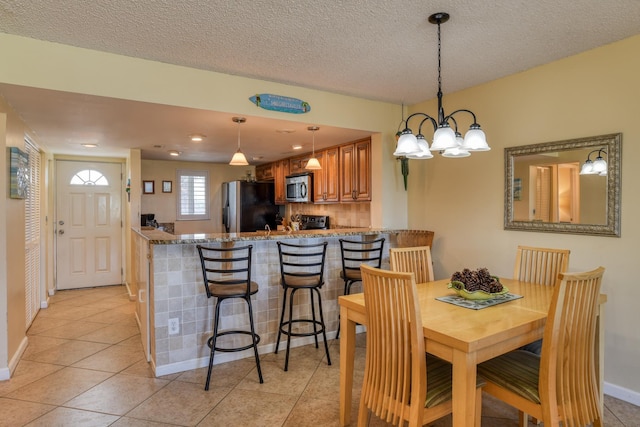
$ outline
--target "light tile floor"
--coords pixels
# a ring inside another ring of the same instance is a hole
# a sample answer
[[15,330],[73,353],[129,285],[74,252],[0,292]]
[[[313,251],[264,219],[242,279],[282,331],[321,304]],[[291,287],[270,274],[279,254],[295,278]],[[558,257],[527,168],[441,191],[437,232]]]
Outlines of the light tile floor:
[[[289,372],[283,372],[284,350],[277,355],[267,354],[261,356],[264,384],[259,384],[253,358],[214,366],[211,389],[207,392],[202,389],[206,378],[206,368],[155,378],[143,355],[139,332],[134,317],[134,303],[129,301],[123,286],[81,290],[61,291],[51,298],[51,307],[41,310],[28,332],[29,344],[12,378],[0,383],[0,426],[155,426],[168,425],[191,426],[337,426],[339,409],[339,341],[331,340],[330,351],[333,365],[327,366],[324,350],[309,346],[292,349]],[[605,426],[612,427],[640,425],[640,408],[606,396]],[[517,426],[515,409],[484,395],[482,426]],[[364,334],[360,334],[358,340],[352,421],[357,419],[357,407],[364,363]],[[431,425],[441,427],[452,425],[449,417]],[[371,419],[370,426],[384,425],[380,420]]]

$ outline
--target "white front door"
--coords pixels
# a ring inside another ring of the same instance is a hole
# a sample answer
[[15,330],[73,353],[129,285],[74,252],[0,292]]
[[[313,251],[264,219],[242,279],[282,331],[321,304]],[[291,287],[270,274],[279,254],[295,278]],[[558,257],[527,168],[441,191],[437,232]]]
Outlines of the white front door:
[[122,240],[122,165],[118,163],[110,163],[56,160],[56,167],[56,279],[57,289],[70,289],[118,284],[122,284],[121,258]]

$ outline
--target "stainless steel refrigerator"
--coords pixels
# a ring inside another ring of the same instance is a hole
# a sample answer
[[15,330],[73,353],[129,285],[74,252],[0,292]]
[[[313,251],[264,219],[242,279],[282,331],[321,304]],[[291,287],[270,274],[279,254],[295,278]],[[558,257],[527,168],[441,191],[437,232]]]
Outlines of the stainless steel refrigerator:
[[222,183],[222,221],[225,232],[252,232],[265,229],[267,223],[272,229],[276,230],[276,218],[281,215],[281,207],[274,203],[274,183],[233,181]]

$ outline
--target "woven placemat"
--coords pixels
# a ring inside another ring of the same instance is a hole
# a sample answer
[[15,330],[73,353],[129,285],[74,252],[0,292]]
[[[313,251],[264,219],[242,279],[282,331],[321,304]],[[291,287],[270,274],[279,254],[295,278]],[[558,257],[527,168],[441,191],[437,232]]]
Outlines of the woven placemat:
[[471,309],[478,310],[521,298],[524,296],[509,293],[487,300],[472,300],[466,299],[460,296],[454,295],[445,296],[435,298],[437,300],[463,307]]

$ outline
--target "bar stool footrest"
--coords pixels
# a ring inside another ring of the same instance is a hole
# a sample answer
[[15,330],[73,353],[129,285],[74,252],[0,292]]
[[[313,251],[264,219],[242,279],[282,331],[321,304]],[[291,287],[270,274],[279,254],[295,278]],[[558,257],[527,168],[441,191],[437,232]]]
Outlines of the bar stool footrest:
[[[246,350],[257,346],[260,341],[260,336],[256,333],[253,340],[253,343],[242,347],[230,348],[225,348],[217,347],[213,350],[223,352],[237,352]],[[220,332],[217,334],[218,338],[225,335],[240,334],[248,335],[250,336],[254,335],[250,331],[236,330],[230,330],[228,331]],[[210,337],[207,341],[208,348],[211,348],[213,344],[213,337]]]
[[[282,323],[280,329],[281,333],[287,335],[299,337],[319,335],[325,332],[324,326],[321,322],[317,320],[315,321],[311,319],[296,319],[292,320],[289,320]],[[291,324],[300,323],[304,323],[315,324],[321,328],[316,330],[314,326],[314,331],[308,332],[292,332],[289,334],[287,325]]]

